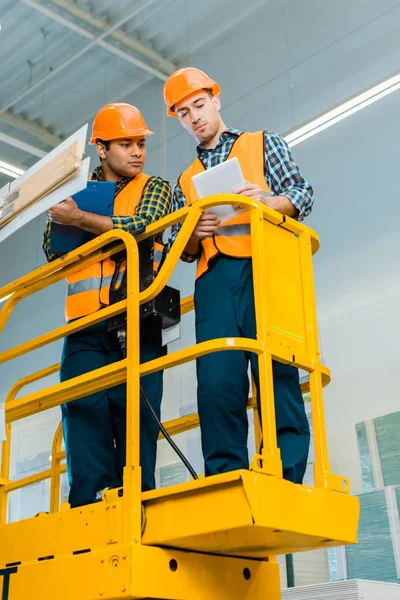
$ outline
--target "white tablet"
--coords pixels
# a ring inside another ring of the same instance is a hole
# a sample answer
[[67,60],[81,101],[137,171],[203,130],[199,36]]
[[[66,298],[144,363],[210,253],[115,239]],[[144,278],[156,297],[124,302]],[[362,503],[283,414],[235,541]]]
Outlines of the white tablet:
[[[220,194],[232,194],[235,188],[242,187],[245,183],[245,179],[238,159],[234,157],[197,175],[193,176],[192,180],[199,198],[200,199],[213,195]],[[231,205],[222,205],[207,209],[207,212],[211,212],[217,215],[219,219],[223,222],[233,218],[245,211],[242,209],[236,209]]]

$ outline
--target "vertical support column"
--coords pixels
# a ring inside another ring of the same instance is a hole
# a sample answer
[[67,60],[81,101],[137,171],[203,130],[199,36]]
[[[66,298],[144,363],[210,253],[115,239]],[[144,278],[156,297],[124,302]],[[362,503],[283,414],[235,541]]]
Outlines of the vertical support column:
[[320,357],[314,285],[311,239],[309,232],[302,232],[299,237],[299,242],[303,288],[304,308],[306,327],[307,355],[311,358],[313,368],[310,372],[310,393],[312,412],[312,421],[314,434],[315,456],[314,473],[316,487],[329,489],[329,482],[330,468],[328,457],[324,411]]
[[274,569],[271,573],[269,580],[269,587],[267,595],[265,596],[265,600],[281,600],[281,581],[280,570],[279,565],[275,556],[272,555],[268,557],[268,561]]
[[269,347],[268,314],[269,314],[267,285],[268,271],[267,253],[265,241],[264,221],[262,210],[258,209],[251,209],[251,224],[252,258],[255,305],[257,340],[262,343],[264,349],[258,358],[260,395],[258,402],[261,413],[261,421],[263,441],[263,447],[261,456],[255,456],[253,468],[271,475],[282,477],[282,463],[280,457],[280,451],[277,444],[272,362],[272,357]]
[[126,465],[124,469],[123,484],[123,523],[122,534],[124,543],[131,543],[133,539],[136,543],[140,543],[141,537],[141,479],[140,456],[140,356],[139,279],[139,262],[138,247],[135,239],[130,236],[124,242],[126,246],[127,264],[127,320],[126,324],[127,346],[126,369]]
[[256,454],[260,451],[262,439],[261,421],[260,420],[259,411],[257,407],[258,400],[257,395],[256,385],[255,384],[253,376],[251,379],[252,395],[252,402],[256,401],[256,406],[252,409],[253,411],[254,426],[255,440]]
[[50,513],[58,512],[60,504],[60,495],[61,473],[61,460],[59,456],[61,450],[62,438],[62,424],[60,422],[55,433],[52,446],[52,459],[51,470],[50,493]]
[[286,554],[285,557],[286,566],[287,580],[287,588],[291,588],[295,587],[295,578],[294,565],[293,554]]
[[7,487],[9,480],[10,455],[11,445],[11,423],[6,423],[6,440],[2,444],[1,472],[0,487],[0,526],[5,525],[7,520],[8,498],[8,491]]

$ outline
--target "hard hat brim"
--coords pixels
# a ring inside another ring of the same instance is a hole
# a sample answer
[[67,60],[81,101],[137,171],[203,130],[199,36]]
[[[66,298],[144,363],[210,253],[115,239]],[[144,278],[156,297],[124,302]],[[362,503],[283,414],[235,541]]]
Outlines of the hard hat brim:
[[218,83],[214,82],[212,86],[209,88],[200,87],[196,89],[191,90],[190,93],[176,100],[176,101],[173,106],[169,107],[167,107],[167,116],[172,116],[176,118],[180,118],[177,114],[174,109],[177,103],[182,101],[186,98],[198,92],[203,89],[209,89],[211,92],[213,96],[214,96],[218,95],[221,91],[221,89]]
[[117,138],[108,136],[110,135],[105,132],[101,135],[102,132],[98,132],[98,135],[95,137],[92,136],[89,142],[90,146],[96,144],[96,140],[99,139],[106,141],[111,141],[115,139],[126,139],[144,136],[151,136],[155,133],[147,129],[138,129],[136,130],[132,130],[121,136]]

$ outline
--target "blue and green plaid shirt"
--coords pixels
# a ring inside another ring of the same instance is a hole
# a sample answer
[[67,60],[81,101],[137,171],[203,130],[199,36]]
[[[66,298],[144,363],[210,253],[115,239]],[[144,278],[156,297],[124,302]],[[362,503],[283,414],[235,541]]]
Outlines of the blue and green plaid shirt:
[[[304,177],[295,161],[287,144],[281,136],[274,132],[264,131],[264,171],[266,181],[273,195],[285,195],[298,210],[297,220],[302,220],[311,212],[313,203],[313,191],[311,186]],[[206,149],[201,146],[197,146],[197,154],[206,170],[225,161],[229,154],[235,142],[242,132],[229,128],[221,134],[219,142],[214,149]],[[186,201],[179,183],[175,183],[173,190],[173,210],[175,211],[186,206]],[[182,223],[177,223],[172,229],[169,244],[173,243],[180,230]],[[185,253],[180,257],[186,262],[193,262],[199,257]]]
[[[142,228],[162,218],[170,213],[172,208],[171,188],[169,182],[160,177],[153,176],[148,181],[145,187],[141,198],[138,204],[134,215],[121,216],[115,215],[111,217],[114,229],[122,229],[130,233]],[[48,219],[44,232],[42,244],[44,252],[49,262],[56,259],[59,255],[51,252],[50,245],[50,228],[51,224]],[[116,183],[116,188],[115,197],[133,179],[129,177],[121,177]],[[104,179],[101,167],[97,167],[93,172],[92,176],[92,180],[102,180]]]

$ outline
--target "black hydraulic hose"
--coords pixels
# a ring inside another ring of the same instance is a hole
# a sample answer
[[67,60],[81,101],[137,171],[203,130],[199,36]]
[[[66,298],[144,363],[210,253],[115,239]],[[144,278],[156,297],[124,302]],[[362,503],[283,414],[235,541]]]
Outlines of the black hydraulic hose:
[[[140,385],[140,391],[149,409],[152,416],[156,422],[159,429],[169,444],[176,453],[183,463],[188,470],[192,477],[196,480],[199,478],[196,472],[191,465],[187,459],[179,448],[175,443],[161,422],[151,403],[143,389]],[[121,335],[122,331],[120,330],[118,337],[121,345],[121,348],[124,358],[126,358],[126,335]]]
[[159,419],[155,411],[142,387],[140,385],[140,390],[147,405],[150,411],[160,430],[164,436],[167,441],[179,457],[186,467],[194,479],[199,479],[197,474],[187,459],[168,433],[163,425]]

